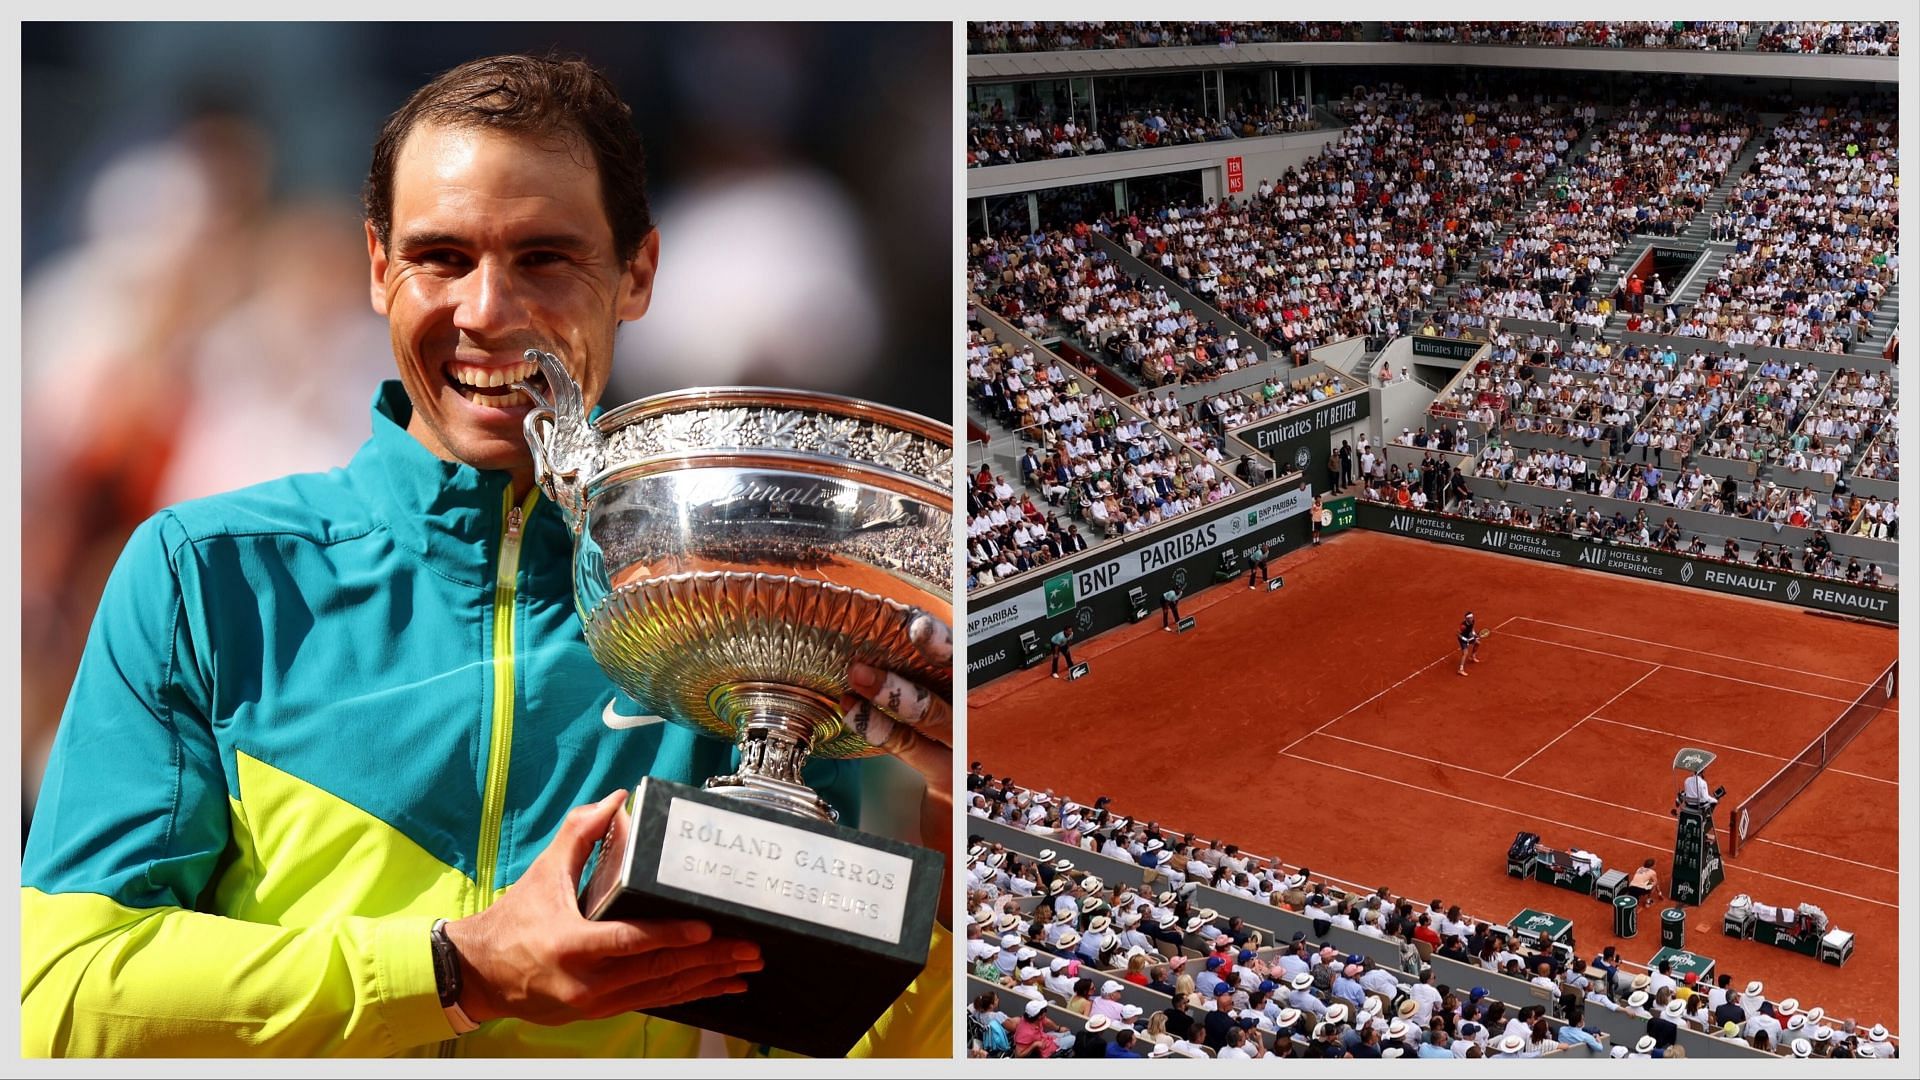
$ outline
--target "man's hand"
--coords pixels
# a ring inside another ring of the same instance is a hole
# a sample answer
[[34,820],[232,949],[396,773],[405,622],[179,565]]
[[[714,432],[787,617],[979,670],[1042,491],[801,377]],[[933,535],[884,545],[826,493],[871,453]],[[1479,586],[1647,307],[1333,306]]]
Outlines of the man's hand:
[[[854,693],[840,700],[847,722],[871,744],[894,755],[921,776],[927,785],[921,815],[921,843],[947,854],[947,876],[940,893],[939,920],[951,927],[950,908],[951,880],[952,748],[951,675],[945,686],[924,686],[862,663],[854,663],[847,672]],[[917,609],[909,614],[908,635],[925,661],[950,672],[953,653],[952,631],[944,621]]]
[[552,843],[494,905],[479,914],[446,924],[446,933],[460,954],[462,973],[461,1007],[476,1023],[509,1016],[548,1026],[605,1017],[746,990],[742,976],[762,968],[758,946],[744,941],[714,938],[707,923],[691,920],[591,921],[580,913],[577,897],[579,878],[596,841],[604,835],[628,792],[619,790],[599,802],[572,809]]

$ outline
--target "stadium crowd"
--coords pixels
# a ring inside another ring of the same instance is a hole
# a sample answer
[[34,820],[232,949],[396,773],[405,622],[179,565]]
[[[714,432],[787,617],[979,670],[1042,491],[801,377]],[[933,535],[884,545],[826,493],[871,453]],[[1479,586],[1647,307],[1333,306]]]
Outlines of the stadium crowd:
[[[1722,179],[1752,132],[1743,111],[1710,101],[1687,105],[1671,98],[1658,103],[1634,99],[1596,127],[1591,105],[1575,113],[1595,134],[1591,145],[1572,159],[1552,187],[1482,256],[1475,276],[1421,329],[1454,336],[1484,336],[1489,318],[1514,318],[1602,328],[1612,305],[1591,296],[1593,281],[1614,255],[1635,234],[1671,236],[1685,229]],[[1641,292],[1624,299],[1639,308]],[[1656,298],[1664,296],[1664,285],[1654,284]]]
[[1898,22],[1864,22],[1796,21],[1765,24],[1755,47],[1758,51],[1806,54],[1898,56]]
[[1164,432],[1099,389],[1084,386],[1080,374],[1066,372],[1056,359],[1042,366],[1030,344],[1010,348],[977,327],[969,330],[968,383],[971,403],[1021,438],[1018,485],[983,464],[968,492],[968,585],[970,589],[1025,572],[1103,540],[1146,528],[1230,496],[1235,489],[1218,448],[1209,444],[1186,453]]
[[[984,774],[976,762],[968,777],[968,815],[1033,833],[1032,853],[969,837],[965,958],[973,991],[967,1011],[969,1055],[976,1057],[1434,1058],[1537,1057],[1573,1050],[1616,1058],[1683,1057],[1682,1028],[1792,1057],[1893,1058],[1899,1050],[1884,1025],[1869,1026],[1768,996],[1758,979],[1740,984],[1725,970],[1708,979],[1676,975],[1669,964],[1636,971],[1611,945],[1591,957],[1534,948],[1534,941],[1504,925],[1468,917],[1459,906],[1341,885],[1321,874],[1115,812],[1106,798],[1084,805]],[[1478,970],[1532,983],[1551,995],[1551,1005],[1507,1003],[1483,987],[1441,982],[1435,956]],[[1304,916],[1313,928],[1284,936],[1206,905],[1227,895]],[[1130,863],[1152,873],[1146,884],[1107,882],[1073,862],[1085,852]],[[1348,953],[1327,941],[1334,927],[1381,941],[1381,949]],[[1640,1027],[1646,1033],[1617,1044],[1604,1028]],[[1587,1020],[1617,1013],[1604,1027]]]
[[1074,117],[1009,117],[1003,103],[996,100],[987,108],[969,116],[966,161],[969,168],[1100,154],[1129,150],[1237,139],[1308,130],[1318,127],[1311,105],[1303,101],[1238,105],[1217,117],[1196,110],[1162,105],[1103,110],[1094,124]]
[[[1836,21],[1636,20],[1487,21],[1387,22],[1380,24],[1380,39],[1387,41],[1709,51],[1751,51],[1798,54],[1898,56],[1899,23],[1888,21]],[[1272,42],[1361,40],[1367,36],[1359,22],[997,22],[968,23],[969,54],[1223,45]]]
[[1383,38],[1392,41],[1458,43],[1479,45],[1508,44],[1585,47],[1675,49],[1707,51],[1735,51],[1752,31],[1749,23],[1733,21],[1611,21],[1585,20],[1525,22],[1501,21],[1383,23]]
[[1137,255],[1300,363],[1311,349],[1340,338],[1405,332],[1413,309],[1426,306],[1461,258],[1484,246],[1541,178],[1560,163],[1580,125],[1563,103],[1515,94],[1494,101],[1461,93],[1440,99],[1389,86],[1359,91],[1340,106],[1350,124],[1324,153],[1272,181],[1262,181],[1249,197],[1109,216],[1099,226]]
[[1805,106],[1772,131],[1753,168],[1728,197],[1729,229],[1735,245],[1686,317],[1657,323],[1659,331],[1735,344],[1762,345],[1838,353],[1870,327],[1874,308],[1898,277],[1897,141],[1891,103],[1879,101],[1867,106],[1840,109]]
[[1033,334],[1067,332],[1147,387],[1202,382],[1237,371],[1243,364],[1257,362],[1257,355],[1245,350],[1231,327],[1225,332],[1171,298],[1163,286],[1122,274],[1082,229],[1072,233],[1057,232],[976,240],[970,247],[970,284],[992,310]]
[[1080,21],[1034,22],[968,22],[968,53],[996,53],[1067,51],[1106,49],[1199,46],[1277,42],[1357,40],[1358,22],[1264,21],[1123,22]]

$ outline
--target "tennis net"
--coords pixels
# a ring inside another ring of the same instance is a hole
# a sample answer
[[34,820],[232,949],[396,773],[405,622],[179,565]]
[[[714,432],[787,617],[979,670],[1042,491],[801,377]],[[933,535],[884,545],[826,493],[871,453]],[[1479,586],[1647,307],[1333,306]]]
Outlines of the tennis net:
[[1738,805],[1729,822],[1728,857],[1732,857],[1748,843],[1838,756],[1840,752],[1886,708],[1896,693],[1898,663],[1897,659],[1811,743]]

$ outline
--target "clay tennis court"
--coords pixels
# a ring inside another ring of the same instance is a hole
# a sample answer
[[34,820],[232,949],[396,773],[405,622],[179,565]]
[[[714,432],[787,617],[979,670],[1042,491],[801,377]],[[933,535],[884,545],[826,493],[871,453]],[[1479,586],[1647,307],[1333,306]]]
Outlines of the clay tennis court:
[[[1827,726],[1896,658],[1896,630],[1805,613],[1790,607],[1353,530],[1273,564],[1287,583],[1276,593],[1222,584],[1181,603],[1199,622],[1189,634],[1161,633],[1157,617],[1075,646],[1093,670],[1079,682],[1049,679],[1045,664],[969,692],[969,755],[992,773],[1083,801],[1110,794],[1118,811],[1228,842],[1341,880],[1459,904],[1471,916],[1503,921],[1528,906],[1573,919],[1579,953],[1590,956],[1609,942],[1642,964],[1660,947],[1656,908],[1644,911],[1634,940],[1614,939],[1608,905],[1567,890],[1505,876],[1505,854],[1517,831],[1535,831],[1549,848],[1585,847],[1621,869],[1655,857],[1665,885],[1674,842],[1675,752],[1693,745],[1719,754],[1707,779],[1728,789],[1717,818],[1723,855],[1729,811]],[[1898,1005],[1897,699],[1788,808],[1726,863],[1726,882],[1688,916],[1686,944],[1740,982],[1763,979],[1770,997],[1894,1027]],[[1857,940],[1844,969],[1774,946],[1721,935],[1727,902],[1740,892],[1777,907],[1813,903]],[[1467,609],[1491,633],[1468,677],[1456,675],[1455,629]]]

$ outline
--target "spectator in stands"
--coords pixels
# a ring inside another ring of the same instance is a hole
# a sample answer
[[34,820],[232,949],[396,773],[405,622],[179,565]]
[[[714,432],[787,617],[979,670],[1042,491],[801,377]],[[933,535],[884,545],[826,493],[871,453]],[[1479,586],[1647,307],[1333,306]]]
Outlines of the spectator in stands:
[[1716,1025],[1723,1025],[1729,1023],[1743,1026],[1748,1016],[1739,996],[1730,992],[1731,976],[1723,972],[1718,978],[1717,986],[1709,996],[1709,1005],[1713,1007],[1712,1018]]
[[1654,1046],[1663,1049],[1673,1044],[1678,1038],[1678,1022],[1685,1013],[1685,1004],[1676,1000],[1669,1002],[1647,1020],[1646,1034],[1654,1039]]
[[1106,1058],[1111,1045],[1106,1034],[1114,1025],[1104,1016],[1094,1016],[1085,1023],[1076,1039],[1071,1056],[1077,1058]]
[[1013,1056],[1050,1058],[1056,1054],[1071,1050],[1077,1037],[1045,1014],[1046,1002],[1039,1000],[1026,1002],[1022,1016],[1015,1019],[1012,1032]]

